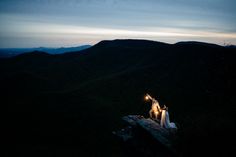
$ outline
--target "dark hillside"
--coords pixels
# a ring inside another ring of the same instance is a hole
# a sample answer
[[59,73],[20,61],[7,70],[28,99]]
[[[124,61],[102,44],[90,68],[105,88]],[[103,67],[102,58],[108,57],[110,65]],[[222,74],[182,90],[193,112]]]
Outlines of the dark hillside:
[[149,93],[158,99],[162,105],[166,104],[170,110],[170,120],[178,123],[181,140],[176,142],[179,152],[184,156],[216,155],[221,156],[229,156],[234,150],[234,146],[228,143],[229,138],[233,140],[235,129],[235,121],[236,101],[235,93],[236,49],[198,42],[182,42],[175,44],[167,44],[158,42],[142,40],[116,40],[112,41],[103,41],[92,47],[82,51],[56,55],[35,52],[7,59],[0,59],[0,91],[1,97],[0,104],[5,108],[4,125],[7,146],[6,153],[13,156],[79,156],[126,156],[118,142],[112,136],[111,132],[122,125],[120,117],[129,114],[141,114],[147,116],[150,105],[143,101],[144,94]]

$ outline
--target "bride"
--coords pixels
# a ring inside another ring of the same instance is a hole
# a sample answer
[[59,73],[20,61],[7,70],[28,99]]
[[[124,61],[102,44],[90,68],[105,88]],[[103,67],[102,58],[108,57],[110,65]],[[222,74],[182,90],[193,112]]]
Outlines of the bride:
[[173,128],[177,129],[177,128],[175,124],[176,123],[170,122],[168,110],[168,106],[167,108],[164,104],[164,108],[162,109],[161,116],[161,126],[167,128]]

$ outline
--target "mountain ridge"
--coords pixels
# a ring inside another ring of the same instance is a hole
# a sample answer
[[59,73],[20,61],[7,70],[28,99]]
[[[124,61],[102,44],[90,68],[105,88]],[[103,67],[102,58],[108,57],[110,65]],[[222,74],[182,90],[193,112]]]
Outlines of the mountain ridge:
[[34,51],[38,51],[45,52],[49,54],[61,54],[69,52],[78,51],[80,51],[91,47],[91,45],[81,45],[83,46],[72,47],[68,47],[52,48],[45,47],[31,48],[0,48],[0,58],[7,58],[16,56],[22,54],[29,53]]
[[[236,47],[234,46],[221,46],[216,44],[203,42],[197,41],[182,41],[172,44],[156,41],[149,40],[133,39],[117,39],[113,40],[105,40],[101,41],[96,44],[92,46],[88,45],[84,45],[85,47],[78,51],[74,50],[72,52],[72,50],[61,53],[49,53],[43,50],[49,48],[42,48],[44,47],[38,48],[34,48],[34,51],[29,51],[26,53],[31,53],[44,52],[49,54],[58,55],[64,55],[64,53],[67,53],[67,55],[70,55],[78,53],[90,51],[94,49],[105,48],[113,48],[117,47],[120,48],[120,47],[128,49],[129,47],[133,49],[134,48],[140,49],[140,48],[144,49],[149,48],[164,48],[177,46],[178,47],[183,47],[189,48],[193,47],[202,48],[202,47],[209,48],[220,48],[235,49]],[[75,49],[79,47],[71,47],[72,49],[75,48]],[[59,49],[68,49],[66,48],[56,48]],[[13,55],[12,57],[16,56],[17,55]],[[1,58],[6,58],[4,57],[0,57]],[[8,58],[9,56],[5,57]]]

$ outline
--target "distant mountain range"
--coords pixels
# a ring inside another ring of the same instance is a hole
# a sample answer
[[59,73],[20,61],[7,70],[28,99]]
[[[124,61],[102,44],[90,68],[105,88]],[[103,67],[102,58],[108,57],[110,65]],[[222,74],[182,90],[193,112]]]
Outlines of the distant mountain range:
[[[235,66],[236,54],[236,48],[198,42],[181,42],[174,44],[143,40],[114,40],[112,41],[102,41],[90,48],[80,51],[56,55],[40,52],[25,53],[14,57],[0,59],[0,103],[3,108],[7,108],[5,113],[1,130],[6,140],[2,143],[7,143],[11,149],[4,150],[8,156],[28,156],[101,156],[105,157],[116,156],[123,156],[121,146],[112,135],[111,131],[118,129],[122,125],[121,117],[130,114],[139,114],[148,117],[148,112],[151,106],[150,102],[144,102],[143,98],[146,93],[150,94],[160,102],[162,107],[165,103],[169,108],[170,120],[178,124],[179,129],[175,144],[178,152],[182,157],[219,156],[229,156],[235,153],[235,146],[228,141],[235,136],[236,128],[235,124],[236,117],[235,110],[236,98],[235,94],[236,84]],[[132,151],[130,147],[126,147],[138,156],[152,156],[145,154],[139,154],[139,150]],[[162,147],[151,145],[158,152]]]
[[44,47],[32,48],[0,48],[0,58],[6,58],[16,56],[20,54],[32,52],[37,51],[45,52],[51,54],[60,54],[70,52],[76,51],[80,51],[91,47],[91,45],[83,45],[81,46],[73,47],[69,47],[53,48]]

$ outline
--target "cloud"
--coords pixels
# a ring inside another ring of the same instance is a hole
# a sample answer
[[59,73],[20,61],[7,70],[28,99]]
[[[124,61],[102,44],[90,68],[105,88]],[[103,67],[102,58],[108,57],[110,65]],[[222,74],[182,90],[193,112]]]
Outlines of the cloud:
[[2,0],[0,3],[0,38],[10,39],[5,43],[5,47],[14,40],[16,44],[18,39],[21,44],[20,36],[26,40],[31,39],[35,43],[50,43],[51,39],[53,44],[58,43],[58,47],[61,43],[55,38],[65,39],[74,43],[75,39],[80,42],[94,43],[104,39],[123,38],[142,38],[156,40],[163,40],[169,42],[173,42],[183,40],[200,40],[204,41],[222,43],[223,40],[235,41],[235,32],[236,18],[235,9],[232,9],[236,2],[232,0],[180,0],[149,0],[145,1],[141,0],[56,0],[37,0],[33,1],[29,0]]

